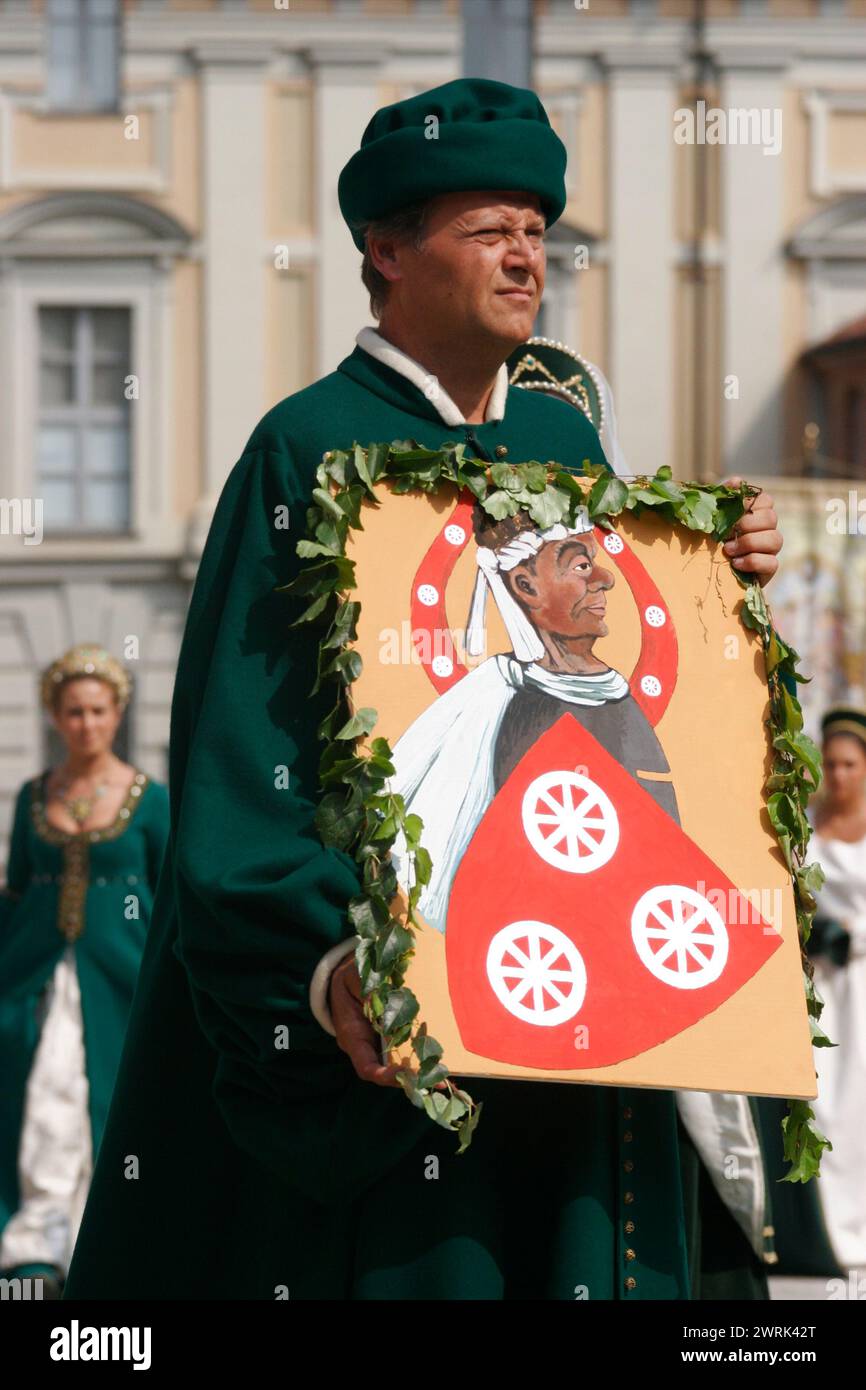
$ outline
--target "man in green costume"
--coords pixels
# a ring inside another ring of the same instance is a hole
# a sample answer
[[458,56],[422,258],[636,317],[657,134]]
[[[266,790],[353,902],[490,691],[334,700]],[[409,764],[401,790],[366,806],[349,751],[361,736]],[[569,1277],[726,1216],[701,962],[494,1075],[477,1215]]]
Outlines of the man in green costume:
[[[566,402],[508,387],[506,358],[531,333],[544,283],[544,231],[563,211],[565,152],[535,94],[494,82],[464,79],[378,111],[340,179],[340,197],[380,319],[334,373],[273,407],[256,426],[220,497],[192,596],[173,698],[170,755],[171,835],[122,1065],[67,1289],[67,1298],[588,1299],[764,1296],[761,1263],[711,1182],[668,1091],[472,1081],[486,1112],[468,1151],[458,1157],[453,1137],[410,1106],[379,1057],[359,1003],[346,909],[360,882],[350,856],[320,844],[313,824],[320,746],[315,733],[329,696],[311,696],[319,634],[312,625],[287,629],[299,610],[275,589],[299,572],[295,550],[322,452],[360,442],[411,438],[432,449],[455,439],[481,459],[554,459],[576,471],[605,459],[592,424]],[[767,499],[759,499],[736,544],[741,569],[769,576],[781,543]]]

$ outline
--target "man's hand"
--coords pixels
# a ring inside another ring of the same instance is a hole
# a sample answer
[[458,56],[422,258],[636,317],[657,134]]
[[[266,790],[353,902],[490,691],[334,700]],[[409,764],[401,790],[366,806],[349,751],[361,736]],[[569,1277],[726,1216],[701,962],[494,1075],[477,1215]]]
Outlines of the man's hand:
[[[745,513],[734,529],[732,538],[724,543],[723,549],[735,568],[742,573],[752,573],[763,587],[775,573],[780,565],[777,556],[783,545],[783,539],[779,530],[772,497],[767,492],[761,492],[758,496],[747,500]],[[728,486],[737,486],[743,481],[739,476],[725,480]]]
[[397,1086],[396,1075],[402,1068],[397,1064],[383,1065],[380,1060],[380,1039],[363,1012],[360,977],[353,956],[349,954],[332,972],[328,994],[328,1001],[339,1047],[348,1055],[359,1078],[383,1086]]

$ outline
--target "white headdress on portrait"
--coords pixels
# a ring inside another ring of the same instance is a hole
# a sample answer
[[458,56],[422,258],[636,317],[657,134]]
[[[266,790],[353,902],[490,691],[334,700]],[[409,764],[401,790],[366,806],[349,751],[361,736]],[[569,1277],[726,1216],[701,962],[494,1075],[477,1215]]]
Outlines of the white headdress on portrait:
[[513,647],[514,657],[521,662],[535,662],[544,655],[544,648],[536,629],[510,591],[501,575],[539,552],[543,544],[573,535],[591,531],[593,526],[585,506],[577,511],[575,524],[569,527],[560,522],[545,530],[525,530],[504,545],[494,549],[478,545],[476,549],[477,574],[471,602],[466,635],[466,651],[471,656],[481,655],[485,649],[485,614],[488,591],[492,594]]

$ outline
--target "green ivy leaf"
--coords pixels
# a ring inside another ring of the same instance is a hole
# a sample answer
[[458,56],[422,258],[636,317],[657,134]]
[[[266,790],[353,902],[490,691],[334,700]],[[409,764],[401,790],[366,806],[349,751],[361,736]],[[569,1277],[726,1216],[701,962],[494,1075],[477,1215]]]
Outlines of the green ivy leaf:
[[397,961],[408,952],[412,951],[414,939],[413,934],[398,922],[394,921],[386,933],[379,938],[377,945],[377,967],[384,973],[389,972]]
[[510,493],[520,493],[523,489],[523,485],[516,468],[506,463],[494,463],[490,469],[491,478],[496,487]]
[[542,529],[547,529],[561,521],[569,514],[570,509],[569,500],[557,490],[548,486],[542,494],[534,494],[528,502],[527,511],[533,521]]
[[418,1001],[410,989],[403,987],[390,993],[379,1020],[380,1026],[383,1034],[388,1037],[395,1033],[398,1029],[411,1024],[417,1015],[419,1008]]
[[415,883],[419,888],[429,883],[432,871],[432,861],[429,852],[422,846],[417,846],[414,852],[413,864]]
[[352,716],[333,737],[339,740],[348,740],[365,736],[371,732],[377,720],[377,710],[367,707],[363,707],[355,712]]
[[[791,732],[787,731],[775,736],[773,740],[773,747],[789,754],[798,767],[802,766],[807,771],[815,789],[819,788],[822,778],[822,760],[820,750],[811,738],[798,728]],[[802,725],[802,713],[799,717]],[[793,718],[797,718],[796,711]]]
[[458,1128],[458,1133],[460,1141],[457,1153],[462,1154],[469,1146],[475,1130],[479,1122],[483,1106],[483,1102],[477,1104],[473,1110],[469,1110],[466,1116]]
[[528,463],[522,466],[522,474],[525,490],[532,492],[544,492],[548,483],[546,466],[540,463]]
[[366,461],[368,476],[374,484],[378,482],[385,474],[388,465],[389,447],[382,443],[371,443],[368,447],[366,454]]
[[318,541],[301,540],[297,543],[296,550],[299,557],[306,558],[321,556],[339,557],[341,553],[335,540],[332,544],[324,544]]
[[[448,1077],[448,1069],[441,1062],[430,1060],[422,1065],[419,1070],[417,1079],[418,1085],[427,1088],[433,1088]],[[465,1110],[465,1105],[461,1110],[461,1115]]]
[[387,906],[375,898],[365,896],[352,899],[349,905],[348,913],[350,921],[357,935],[371,940],[376,937],[380,929],[390,921],[390,914]]
[[746,612],[753,621],[749,622],[743,614],[743,620],[747,625],[756,629],[761,629],[769,626],[770,621],[768,609],[760,585],[754,582],[749,582],[743,601]]
[[357,680],[361,673],[363,664],[360,653],[352,649],[343,649],[331,662],[322,669],[321,678],[325,678],[329,676],[339,676],[347,685]]
[[361,446],[356,444],[353,451],[353,462],[356,474],[370,498],[376,500],[376,493],[374,483],[368,469],[366,452]]
[[519,504],[513,496],[504,490],[499,490],[482,499],[482,505],[485,511],[496,520],[501,520],[508,516],[515,515],[519,509]]
[[323,641],[322,646],[326,648],[344,647],[347,643],[357,639],[356,623],[360,612],[360,604],[356,601],[346,600],[340,604],[336,610],[332,627]]
[[323,487],[326,479],[330,478],[341,488],[346,487],[348,480],[347,470],[349,459],[348,452],[340,450],[333,450],[325,454],[320,468],[317,472],[317,479]]
[[818,1047],[835,1047],[839,1045],[834,1043],[822,1029],[816,1019],[810,1015],[809,1020],[811,1039],[813,1046]]
[[314,822],[323,844],[327,847],[339,848],[348,852],[363,824],[364,817],[363,808],[348,805],[344,795],[336,792],[327,794],[323,797],[315,811]]
[[817,893],[825,882],[825,873],[819,862],[815,861],[797,870],[797,881],[811,894]]
[[822,1149],[834,1147],[816,1127],[814,1113],[807,1102],[799,1100],[789,1101],[789,1113],[782,1121],[784,1140],[784,1159],[792,1165],[782,1180],[790,1182],[807,1182],[818,1173]]
[[331,598],[331,593],[325,593],[316,598],[302,613],[297,619],[292,622],[289,626],[293,628],[299,626],[304,623],[312,621],[321,615],[325,610]]
[[798,701],[783,687],[781,693],[784,718],[784,730],[789,733],[797,733],[802,729],[803,723],[802,711]]
[[716,496],[716,521],[712,533],[715,539],[719,540],[726,539],[734,526],[744,514],[744,507],[742,498],[738,495],[733,497],[723,496]]
[[675,506],[675,512],[677,519],[684,522],[691,528],[706,533],[712,532],[715,522],[715,502],[713,497],[705,492],[696,490],[690,490],[683,493],[681,501]]
[[361,506],[367,493],[365,486],[360,483],[351,486],[337,495],[336,499],[343,515],[344,521],[353,529],[363,530],[361,519]]
[[622,480],[612,475],[602,474],[597,478],[590,491],[587,501],[590,518],[599,513],[604,513],[608,515],[616,515],[622,510],[629,495],[629,489]]
[[413,1050],[418,1059],[422,1063],[432,1060],[437,1060],[441,1059],[443,1052],[442,1046],[428,1034],[427,1025],[422,1023],[419,1027],[412,1044]]

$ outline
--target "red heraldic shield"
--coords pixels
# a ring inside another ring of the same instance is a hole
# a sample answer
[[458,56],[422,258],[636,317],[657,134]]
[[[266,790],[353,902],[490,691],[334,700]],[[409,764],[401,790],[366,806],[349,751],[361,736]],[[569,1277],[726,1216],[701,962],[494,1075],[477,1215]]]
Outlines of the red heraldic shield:
[[544,733],[512,772],[481,820],[453,880],[446,923],[446,953],[449,989],[460,1036],[468,1050],[492,1060],[547,1069],[579,1070],[610,1065],[636,1056],[674,1036],[715,1010],[759,970],[781,944],[781,937],[710,858],[573,716],[566,714]]

